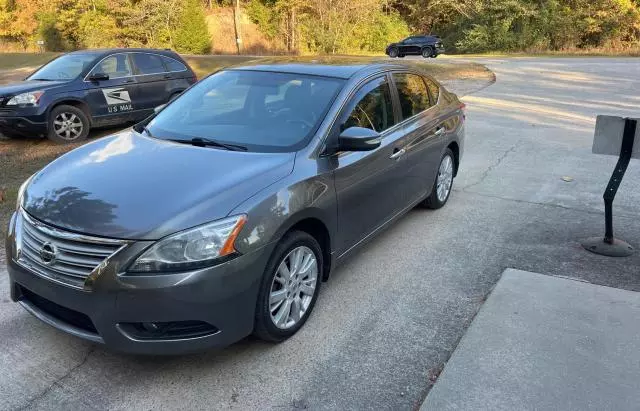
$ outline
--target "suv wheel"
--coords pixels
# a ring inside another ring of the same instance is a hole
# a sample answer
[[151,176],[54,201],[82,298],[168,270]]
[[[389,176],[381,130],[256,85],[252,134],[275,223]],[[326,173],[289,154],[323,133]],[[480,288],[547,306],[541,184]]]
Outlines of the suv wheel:
[[421,53],[423,58],[429,58],[434,56],[434,49],[430,46],[426,46],[428,47],[423,48]]
[[317,298],[321,282],[321,274],[323,270],[323,261],[321,247],[313,237],[305,232],[299,231],[293,231],[285,236],[274,250],[263,277],[256,306],[254,335],[266,341],[279,342],[291,337],[304,325],[314,306]]
[[394,58],[398,57],[399,53],[399,51],[397,47],[391,47],[389,51],[389,57]]
[[71,143],[81,141],[87,138],[89,130],[89,121],[85,113],[80,109],[74,106],[65,105],[61,105],[54,108],[49,115],[48,124],[48,138],[57,143]]

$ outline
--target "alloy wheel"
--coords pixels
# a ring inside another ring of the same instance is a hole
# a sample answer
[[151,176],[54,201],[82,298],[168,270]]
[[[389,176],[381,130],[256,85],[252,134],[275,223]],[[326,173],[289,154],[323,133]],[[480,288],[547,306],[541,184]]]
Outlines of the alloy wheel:
[[65,140],[75,140],[82,134],[84,126],[81,119],[76,114],[68,112],[62,112],[56,116],[53,122],[54,131],[57,136]]
[[440,202],[444,202],[447,198],[450,192],[452,186],[454,169],[452,156],[446,155],[442,160],[438,171],[436,191],[437,197]]
[[298,246],[288,253],[278,266],[270,288],[269,301],[269,310],[271,319],[274,325],[281,329],[288,329],[296,325],[304,316],[307,312],[315,294],[318,278],[318,263],[314,252],[306,246]]

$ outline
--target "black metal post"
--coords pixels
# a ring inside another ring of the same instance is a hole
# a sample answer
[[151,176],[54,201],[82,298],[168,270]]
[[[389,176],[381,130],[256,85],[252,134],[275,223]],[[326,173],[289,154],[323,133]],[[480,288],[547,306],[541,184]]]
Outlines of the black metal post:
[[604,241],[612,245],[614,240],[613,229],[612,205],[618,190],[631,159],[633,148],[637,124],[637,120],[626,118],[623,136],[620,155],[613,174],[603,196],[605,205],[605,209],[606,229]]
[[582,244],[586,249],[595,253],[611,256],[627,256],[633,253],[633,248],[622,241],[615,239],[613,231],[613,219],[612,206],[617,192],[630,162],[632,156],[637,124],[637,120],[626,118],[622,141],[620,155],[612,176],[603,196],[605,207],[605,235],[603,240],[591,239]]

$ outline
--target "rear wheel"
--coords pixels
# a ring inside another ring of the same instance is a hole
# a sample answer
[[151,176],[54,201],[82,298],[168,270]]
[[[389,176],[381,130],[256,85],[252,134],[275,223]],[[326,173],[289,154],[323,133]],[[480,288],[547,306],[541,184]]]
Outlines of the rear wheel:
[[428,58],[433,57],[434,53],[434,49],[430,46],[428,46],[423,48],[421,53],[423,58]]
[[420,204],[425,207],[432,209],[438,209],[444,206],[450,196],[456,167],[453,152],[448,147],[442,157],[434,185],[431,194]]
[[87,138],[89,130],[89,121],[86,114],[80,109],[74,106],[65,105],[61,105],[54,108],[49,115],[48,124],[48,138],[55,142],[64,144],[78,142]]
[[389,49],[389,57],[394,58],[395,58],[399,56],[399,51],[397,47],[393,47]]
[[314,306],[317,298],[321,282],[320,274],[323,270],[323,263],[321,247],[313,237],[305,232],[299,231],[294,231],[289,233],[283,238],[274,251],[268,264],[263,277],[256,306],[254,335],[266,341],[279,342],[291,337],[304,325]]

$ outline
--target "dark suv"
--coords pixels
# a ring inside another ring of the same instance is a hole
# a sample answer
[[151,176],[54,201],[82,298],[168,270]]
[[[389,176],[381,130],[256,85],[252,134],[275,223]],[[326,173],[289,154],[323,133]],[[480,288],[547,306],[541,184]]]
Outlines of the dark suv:
[[387,46],[385,53],[390,57],[404,57],[407,55],[421,55],[425,58],[434,58],[445,52],[444,46],[441,40],[438,36],[430,35],[419,35],[409,37],[397,43],[393,43]]
[[169,50],[139,49],[104,49],[100,50],[85,50],[65,54],[47,63],[21,82],[0,86],[0,132],[6,135],[45,136],[59,143],[77,142],[86,138],[91,127],[112,126],[139,121],[152,114],[154,108],[170,101],[196,81],[195,74],[178,54]]

